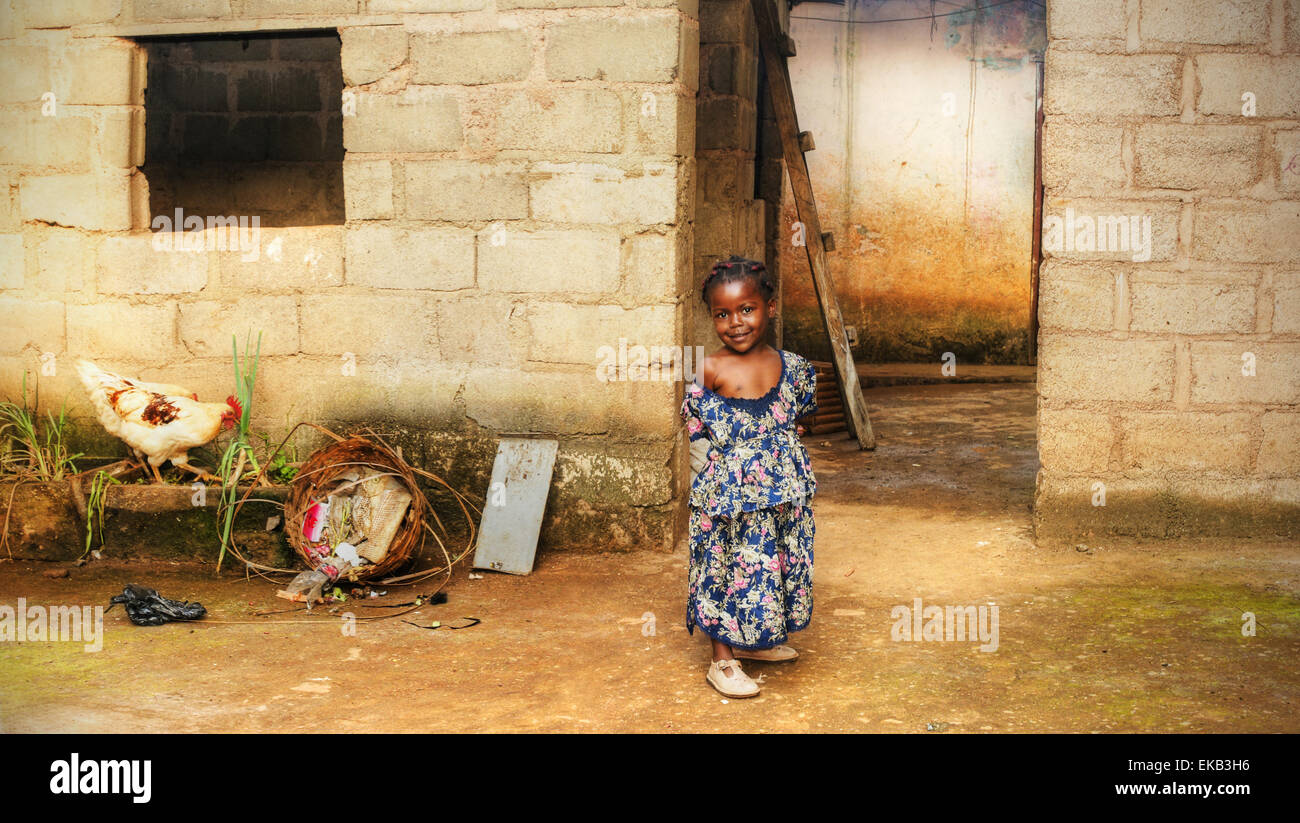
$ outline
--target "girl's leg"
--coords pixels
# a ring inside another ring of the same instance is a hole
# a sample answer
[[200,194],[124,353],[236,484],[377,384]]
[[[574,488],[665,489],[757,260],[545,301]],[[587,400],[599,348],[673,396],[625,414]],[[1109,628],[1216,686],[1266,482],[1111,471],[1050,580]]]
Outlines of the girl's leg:
[[711,638],[712,650],[712,658],[714,662],[722,660],[734,659],[733,651],[730,646],[718,640]]

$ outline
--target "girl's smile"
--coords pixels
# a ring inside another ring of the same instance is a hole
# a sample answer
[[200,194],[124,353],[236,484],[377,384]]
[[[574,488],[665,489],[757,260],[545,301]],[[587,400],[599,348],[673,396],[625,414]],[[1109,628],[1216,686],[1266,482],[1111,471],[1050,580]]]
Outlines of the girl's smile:
[[717,334],[729,348],[739,354],[743,354],[762,342],[775,307],[775,299],[765,301],[752,280],[744,279],[719,284],[712,289],[709,296],[710,309]]

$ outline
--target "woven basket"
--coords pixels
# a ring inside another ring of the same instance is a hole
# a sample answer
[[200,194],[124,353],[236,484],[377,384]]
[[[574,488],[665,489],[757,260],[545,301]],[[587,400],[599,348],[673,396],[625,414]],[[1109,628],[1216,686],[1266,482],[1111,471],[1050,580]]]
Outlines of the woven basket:
[[407,464],[390,450],[365,438],[353,436],[331,444],[314,452],[302,466],[293,483],[284,509],[286,538],[311,569],[317,568],[321,560],[308,551],[308,542],[301,532],[306,514],[315,503],[324,501],[338,476],[351,470],[370,468],[375,471],[393,473],[411,495],[411,503],[384,557],[380,562],[352,568],[344,575],[345,579],[358,581],[392,574],[419,556],[424,544],[425,524],[428,502],[416,483],[415,475]]

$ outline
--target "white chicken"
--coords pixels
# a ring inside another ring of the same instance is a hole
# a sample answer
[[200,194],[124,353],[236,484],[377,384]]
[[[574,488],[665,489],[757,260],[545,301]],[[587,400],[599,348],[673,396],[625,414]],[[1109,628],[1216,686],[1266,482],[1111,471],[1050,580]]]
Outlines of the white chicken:
[[225,404],[200,402],[196,394],[181,386],[133,380],[99,368],[90,361],[80,359],[76,368],[104,427],[129,445],[138,459],[145,458],[157,482],[163,483],[158,467],[170,460],[175,466],[194,473],[205,481],[220,479],[188,463],[187,450],[205,445],[215,439],[220,432],[236,425],[244,411],[235,396],[228,397]]

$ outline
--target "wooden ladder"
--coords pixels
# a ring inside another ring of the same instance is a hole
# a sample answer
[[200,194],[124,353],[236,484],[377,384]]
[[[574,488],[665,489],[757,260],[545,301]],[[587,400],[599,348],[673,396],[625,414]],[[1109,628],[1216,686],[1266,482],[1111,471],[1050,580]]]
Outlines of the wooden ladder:
[[875,441],[831,276],[826,259],[826,250],[834,248],[833,238],[822,231],[804,153],[815,148],[811,133],[799,131],[786,58],[795,55],[794,40],[781,31],[775,0],[751,0],[774,112],[781,139],[787,173],[790,179],[798,218],[803,227],[803,238],[823,322],[831,347],[833,364],[846,424],[862,449],[874,449]]
[[805,426],[809,433],[819,435],[848,432],[839,384],[832,363],[823,361],[812,361],[817,381],[815,397],[818,408],[815,413],[800,419],[800,423]]

